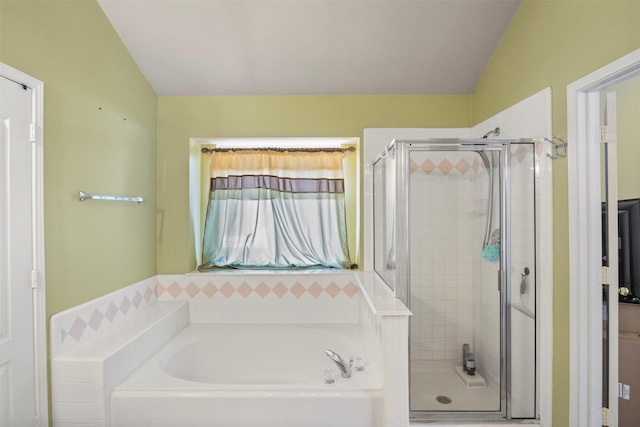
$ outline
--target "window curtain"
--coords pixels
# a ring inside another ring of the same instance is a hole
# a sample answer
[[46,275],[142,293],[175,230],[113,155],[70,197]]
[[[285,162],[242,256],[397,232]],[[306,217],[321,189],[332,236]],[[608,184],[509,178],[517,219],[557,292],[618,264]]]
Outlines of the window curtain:
[[351,264],[347,244],[342,152],[261,150],[213,151],[210,166],[210,188],[203,243],[203,260],[198,269],[202,271],[222,267],[245,268],[291,268],[320,267],[349,268]]

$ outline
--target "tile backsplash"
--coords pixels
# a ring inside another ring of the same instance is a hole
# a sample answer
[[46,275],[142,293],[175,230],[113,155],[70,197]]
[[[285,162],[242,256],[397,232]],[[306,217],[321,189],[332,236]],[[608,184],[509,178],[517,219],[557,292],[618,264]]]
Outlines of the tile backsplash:
[[159,275],[157,289],[158,301],[188,301],[190,308],[190,323],[358,323],[358,310],[360,297],[360,290],[352,273],[284,274],[262,274],[258,272],[250,274],[209,273],[176,275]]
[[52,316],[50,322],[50,349],[52,358],[75,347],[80,344],[89,340],[101,332],[107,330],[126,319],[140,310],[156,302],[156,288],[157,282],[156,275],[121,289]]

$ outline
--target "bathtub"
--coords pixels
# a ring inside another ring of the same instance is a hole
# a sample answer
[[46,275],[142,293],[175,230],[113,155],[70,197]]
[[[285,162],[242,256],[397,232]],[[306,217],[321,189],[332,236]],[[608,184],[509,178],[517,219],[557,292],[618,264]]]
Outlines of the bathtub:
[[[114,388],[110,400],[110,425],[116,427],[204,426],[351,427],[384,426],[383,391],[378,357],[364,345],[360,325],[203,325],[192,324],[184,328],[178,335],[123,382]],[[354,371],[350,379],[341,378],[339,369],[325,354],[325,349],[332,349],[346,360],[353,355],[365,359],[365,371]],[[335,373],[334,384],[325,384],[323,380],[328,367]]]

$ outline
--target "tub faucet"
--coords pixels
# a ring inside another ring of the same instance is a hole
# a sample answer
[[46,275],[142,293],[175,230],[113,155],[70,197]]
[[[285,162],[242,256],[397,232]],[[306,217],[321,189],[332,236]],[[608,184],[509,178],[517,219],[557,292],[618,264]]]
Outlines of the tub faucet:
[[350,378],[352,373],[351,368],[353,362],[352,358],[348,364],[336,353],[328,348],[325,352],[327,356],[331,358],[336,364],[340,370],[342,378]]

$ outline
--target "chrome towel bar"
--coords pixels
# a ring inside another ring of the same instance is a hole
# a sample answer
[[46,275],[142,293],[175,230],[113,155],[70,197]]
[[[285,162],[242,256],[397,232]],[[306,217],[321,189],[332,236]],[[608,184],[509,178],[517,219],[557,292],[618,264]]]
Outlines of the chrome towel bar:
[[97,195],[91,194],[81,191],[79,191],[78,195],[79,201],[92,200],[99,200],[116,201],[135,202],[139,203],[146,202],[149,200],[141,197],[140,196],[136,197],[115,196]]

